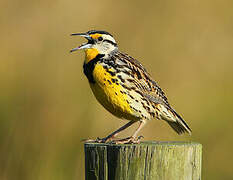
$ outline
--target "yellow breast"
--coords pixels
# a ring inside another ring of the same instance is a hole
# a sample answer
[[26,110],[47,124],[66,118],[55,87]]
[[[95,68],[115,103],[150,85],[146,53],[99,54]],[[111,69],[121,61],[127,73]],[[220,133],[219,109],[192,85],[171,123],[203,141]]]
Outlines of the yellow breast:
[[[118,117],[127,119],[131,120],[135,120],[137,119],[133,114],[133,112],[129,105],[127,101],[127,95],[123,93],[121,85],[117,82],[117,80],[116,76],[113,76],[108,72],[104,69],[102,65],[97,63],[93,71],[93,77],[95,81],[95,83],[90,83],[91,88],[96,98],[107,110],[113,114]],[[110,68],[108,71],[111,70]]]

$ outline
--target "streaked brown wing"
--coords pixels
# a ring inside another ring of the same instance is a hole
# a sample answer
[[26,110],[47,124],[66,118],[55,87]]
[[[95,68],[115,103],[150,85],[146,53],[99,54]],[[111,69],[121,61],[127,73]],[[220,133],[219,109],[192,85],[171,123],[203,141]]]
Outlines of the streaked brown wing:
[[[160,114],[157,115],[162,119],[166,120],[171,127],[179,134],[186,132],[190,133],[191,135],[191,130],[187,124],[182,118],[169,104],[164,92],[162,90],[157,84],[151,77],[150,75],[142,65],[140,62],[126,54],[119,52],[117,52],[114,56],[113,60],[117,61],[121,61],[117,63],[114,64],[118,64],[116,68],[120,68],[123,76],[123,74],[127,74],[124,86],[126,88],[132,90],[132,89],[143,97],[145,98],[141,99],[147,102],[148,101],[151,103],[153,108],[156,107],[156,112]],[[143,107],[149,111],[152,109],[145,107]]]
[[118,58],[126,60],[127,65],[129,66],[132,71],[133,77],[134,75],[134,80],[136,85],[147,99],[155,103],[162,104],[166,105],[166,106],[170,107],[170,106],[164,92],[162,90],[152,78],[145,68],[144,68],[140,62],[128,55],[123,53],[119,53],[121,54],[118,54]]

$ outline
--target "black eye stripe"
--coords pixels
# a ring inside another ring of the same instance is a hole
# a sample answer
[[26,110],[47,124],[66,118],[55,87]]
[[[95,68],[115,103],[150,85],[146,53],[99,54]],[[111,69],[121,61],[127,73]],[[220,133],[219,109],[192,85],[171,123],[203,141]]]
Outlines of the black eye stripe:
[[88,42],[88,44],[94,44],[96,42],[92,39],[89,39]]
[[106,39],[104,40],[103,41],[103,42],[107,42],[115,46],[116,46],[118,45],[110,40]]

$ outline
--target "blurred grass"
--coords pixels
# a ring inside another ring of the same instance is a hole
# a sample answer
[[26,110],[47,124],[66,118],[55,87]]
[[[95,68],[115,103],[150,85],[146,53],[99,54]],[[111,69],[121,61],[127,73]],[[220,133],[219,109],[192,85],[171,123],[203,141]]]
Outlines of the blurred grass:
[[40,179],[46,180],[73,179],[84,179],[84,168],[83,145],[80,140],[90,137],[102,137],[126,122],[114,118],[97,103],[90,90],[86,79],[82,73],[83,53],[69,54],[69,50],[83,42],[81,38],[70,37],[69,34],[75,32],[84,32],[91,29],[99,29],[111,32],[118,41],[120,49],[139,59],[158,82],[165,91],[176,110],[182,114],[193,130],[193,136],[178,136],[164,123],[157,121],[151,122],[142,132],[146,139],[161,140],[188,140],[197,141],[203,144],[203,179],[233,179],[232,167],[233,152],[232,138],[233,134],[231,122],[233,115],[232,109],[233,101],[233,50],[232,1],[227,0],[219,1],[185,1],[121,1],[66,1],[62,0],[38,1],[19,0],[0,2],[0,84],[0,180],[15,179],[19,180]]

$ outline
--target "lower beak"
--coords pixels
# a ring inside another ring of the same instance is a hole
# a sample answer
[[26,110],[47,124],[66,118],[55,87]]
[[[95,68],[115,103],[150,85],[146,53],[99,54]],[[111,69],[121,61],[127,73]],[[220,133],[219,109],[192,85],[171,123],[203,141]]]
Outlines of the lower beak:
[[72,52],[82,49],[87,49],[91,47],[91,44],[86,43],[84,44],[83,44],[78,47],[71,49],[70,52]]
[[74,33],[70,35],[73,36],[77,36],[75,35],[80,36],[85,38],[89,41],[88,42],[83,44],[75,48],[70,50],[70,52],[72,52],[82,49],[86,49],[91,47],[91,44],[89,42],[93,40],[92,39],[88,34],[84,33]]

